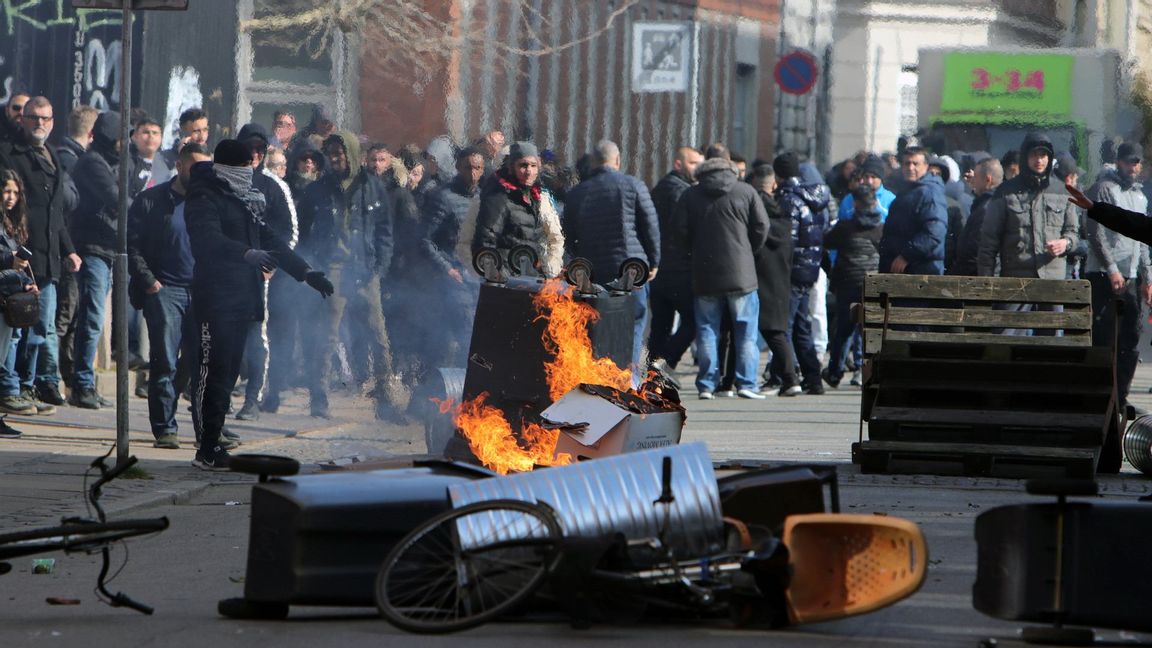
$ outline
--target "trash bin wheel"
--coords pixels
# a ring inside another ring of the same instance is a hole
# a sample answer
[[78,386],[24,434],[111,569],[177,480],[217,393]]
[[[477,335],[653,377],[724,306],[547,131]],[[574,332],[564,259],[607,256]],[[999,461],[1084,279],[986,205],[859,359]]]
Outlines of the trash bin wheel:
[[263,476],[272,476],[276,477],[297,475],[301,466],[298,461],[290,457],[262,454],[237,454],[230,458],[229,467],[230,471]]
[[376,582],[375,597],[380,614],[397,628],[416,633],[448,633],[475,627],[508,612],[531,595],[543,581],[557,560],[562,532],[555,515],[548,506],[513,500],[492,500],[472,504],[440,514],[415,529],[397,543],[384,561]]
[[218,612],[223,616],[235,619],[264,620],[281,620],[287,618],[290,606],[286,603],[278,602],[253,601],[245,598],[230,598],[219,601],[218,606]]
[[1089,628],[1055,627],[1034,626],[1022,628],[1021,637],[1025,643],[1034,644],[1076,646],[1089,646],[1095,643],[1095,632]]

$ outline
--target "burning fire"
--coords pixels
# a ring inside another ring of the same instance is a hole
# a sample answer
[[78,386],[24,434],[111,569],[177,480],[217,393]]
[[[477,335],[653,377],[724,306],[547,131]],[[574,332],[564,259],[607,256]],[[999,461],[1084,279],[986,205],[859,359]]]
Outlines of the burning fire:
[[[594,358],[588,327],[600,317],[592,306],[573,300],[570,288],[558,278],[546,282],[533,301],[539,317],[548,321],[543,339],[545,349],[556,358],[544,366],[551,399],[556,401],[580,384],[602,385],[624,391],[631,389],[632,371],[620,367],[608,358]],[[499,474],[528,471],[537,466],[565,465],[571,462],[571,456],[564,454],[554,457],[559,431],[546,429],[534,423],[528,423],[517,435],[500,409],[485,403],[487,393],[456,406],[455,423],[468,440],[471,450],[482,463]]]

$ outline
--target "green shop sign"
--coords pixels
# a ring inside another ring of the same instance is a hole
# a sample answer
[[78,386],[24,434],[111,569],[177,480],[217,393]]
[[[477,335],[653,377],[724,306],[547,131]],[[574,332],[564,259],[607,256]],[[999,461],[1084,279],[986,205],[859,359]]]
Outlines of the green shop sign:
[[1071,55],[995,53],[955,53],[946,55],[944,65],[945,76],[941,112],[994,113],[1026,113],[1034,115],[1061,116],[1070,114],[1072,103],[1072,78],[1074,59]]

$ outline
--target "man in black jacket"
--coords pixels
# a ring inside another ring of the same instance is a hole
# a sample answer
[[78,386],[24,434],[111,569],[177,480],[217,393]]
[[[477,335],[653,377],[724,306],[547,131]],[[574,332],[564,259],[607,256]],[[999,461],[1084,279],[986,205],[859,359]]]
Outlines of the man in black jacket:
[[746,183],[738,182],[736,166],[728,159],[717,157],[705,161],[697,167],[698,184],[685,191],[677,205],[673,218],[674,231],[691,255],[696,318],[698,361],[699,367],[696,383],[701,399],[712,399],[720,377],[718,341],[722,312],[727,309],[733,321],[733,343],[736,349],[736,384],[738,397],[754,399],[765,398],[756,390],[759,353],[757,344],[759,309],[754,253],[766,243],[769,225],[766,210],[756,190]]
[[83,265],[77,277],[79,292],[75,341],[75,372],[72,378],[70,404],[87,409],[100,409],[102,402],[96,389],[94,363],[104,322],[106,301],[111,287],[112,267],[116,253],[117,219],[119,192],[117,170],[120,154],[120,114],[107,111],[99,116],[94,127],[92,144],[76,165],[74,171],[80,202],[71,219],[69,230],[83,261]]
[[56,307],[56,284],[66,271],[75,273],[81,266],[81,259],[76,254],[65,223],[65,215],[76,206],[75,188],[54,152],[46,145],[54,123],[53,107],[47,98],[37,96],[24,103],[20,134],[16,140],[0,143],[0,167],[8,166],[17,172],[24,181],[29,237],[26,246],[32,253],[31,268],[40,290],[40,307],[41,321],[27,331],[23,353],[10,354],[6,367],[12,371],[1,378],[9,388],[17,372],[23,381],[22,391],[29,402],[35,399],[29,388],[37,384],[41,395],[50,390],[56,397],[34,409],[50,411],[42,405],[59,402],[55,317]]
[[[672,170],[663,177],[651,191],[651,197],[659,220],[661,252],[661,266],[659,275],[652,280],[650,291],[651,321],[648,345],[650,357],[658,365],[662,360],[671,370],[675,368],[695,337],[695,324],[692,289],[690,256],[687,250],[681,247],[678,238],[667,234],[672,230],[672,216],[680,196],[695,182],[695,170],[703,160],[701,153],[693,147],[682,147],[677,151]],[[679,327],[673,332],[673,326],[677,313],[680,317]]]
[[150,425],[158,448],[178,449],[176,414],[177,396],[174,379],[181,348],[194,340],[195,329],[192,325],[191,290],[194,263],[185,221],[184,198],[192,167],[196,163],[212,160],[207,150],[199,144],[189,143],[180,151],[175,178],[139,193],[129,212],[128,243],[129,266],[131,276],[129,293],[133,306],[141,309],[147,324],[150,344],[148,396]]
[[376,383],[373,395],[376,401],[376,416],[382,420],[399,420],[403,418],[401,406],[402,388],[394,381],[392,352],[382,311],[381,286],[393,264],[393,223],[390,199],[379,178],[365,171],[358,163],[360,155],[358,141],[352,133],[342,131],[327,137],[323,146],[330,170],[306,190],[301,206],[302,217],[313,224],[305,252],[316,265],[325,269],[342,291],[318,314],[316,338],[311,345],[311,415],[322,418],[329,417],[327,386],[332,358],[339,340],[340,324],[346,320],[351,331],[372,354]]
[[333,293],[333,288],[322,272],[315,271],[267,226],[263,218],[266,206],[263,195],[252,187],[251,151],[237,140],[224,140],[217,146],[212,163],[202,162],[193,166],[185,205],[185,217],[194,263],[192,292],[199,332],[199,366],[193,389],[193,419],[199,446],[193,465],[204,470],[228,470],[229,455],[220,443],[220,436],[239,370],[249,327],[264,316],[264,274],[279,267],[299,281],[305,281],[325,298]]

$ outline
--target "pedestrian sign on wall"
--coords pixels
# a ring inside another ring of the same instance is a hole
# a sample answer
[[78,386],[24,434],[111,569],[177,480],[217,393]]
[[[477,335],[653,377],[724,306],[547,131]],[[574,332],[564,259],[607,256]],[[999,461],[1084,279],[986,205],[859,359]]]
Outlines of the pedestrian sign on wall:
[[675,21],[634,22],[632,37],[632,87],[634,92],[684,92],[688,90],[693,66],[692,53],[692,23]]

